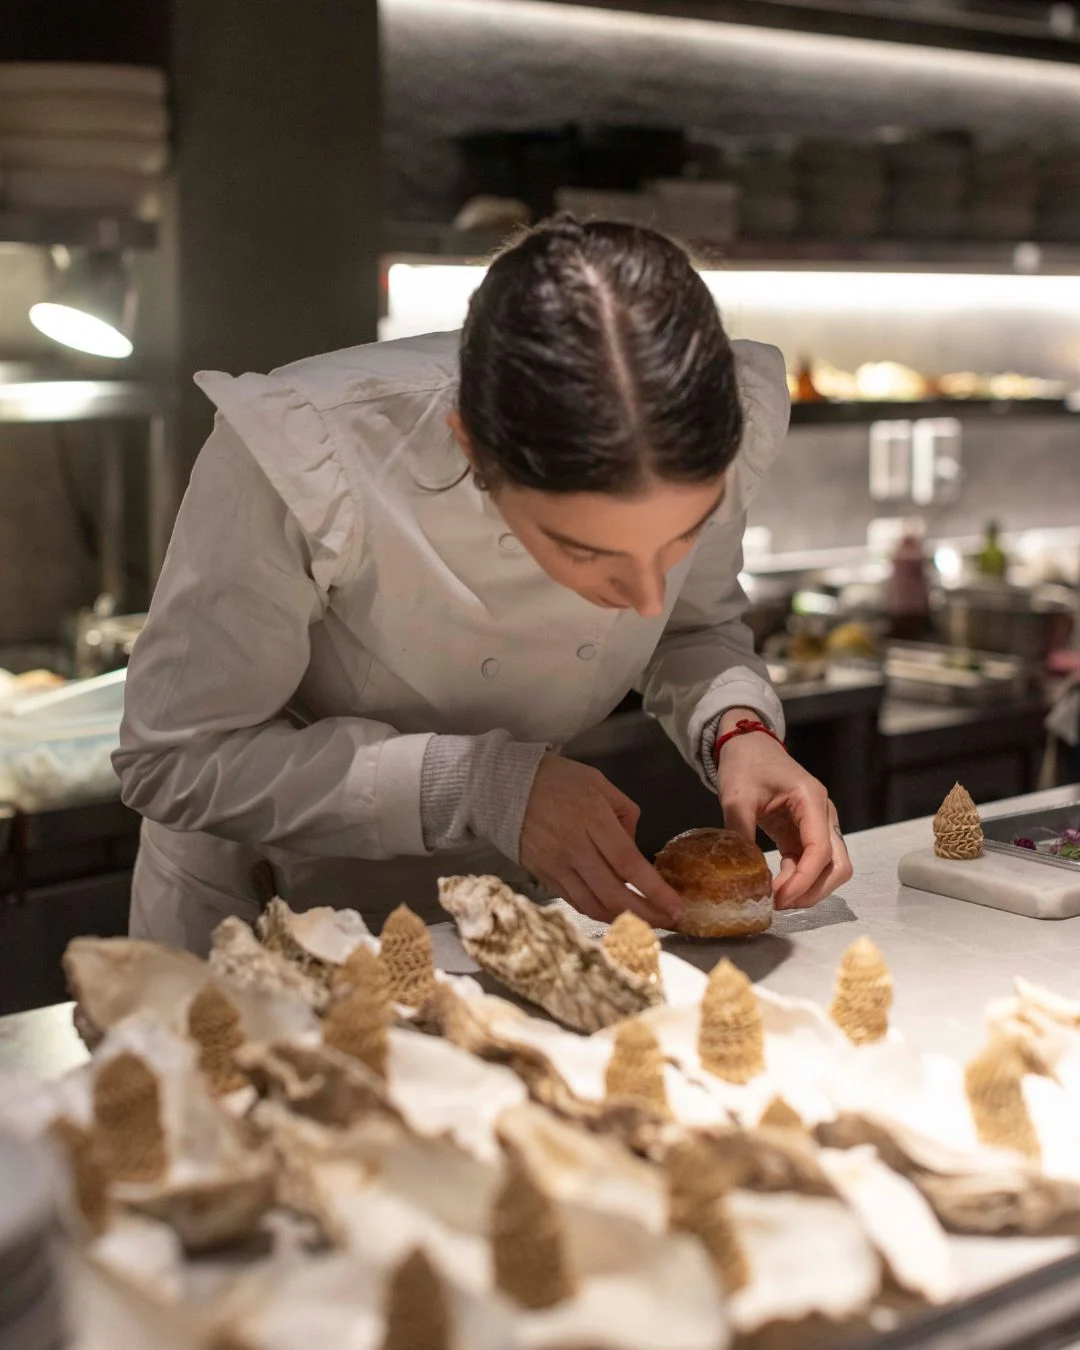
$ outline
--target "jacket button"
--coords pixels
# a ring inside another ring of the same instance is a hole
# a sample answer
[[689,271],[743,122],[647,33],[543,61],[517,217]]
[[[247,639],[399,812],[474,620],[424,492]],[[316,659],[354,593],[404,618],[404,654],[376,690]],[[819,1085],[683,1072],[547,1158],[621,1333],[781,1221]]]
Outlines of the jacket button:
[[589,661],[593,659],[597,652],[596,646],[592,644],[583,644],[577,651],[577,657],[583,661]]
[[482,663],[481,672],[484,678],[488,679],[492,679],[496,677],[500,670],[500,665],[499,661],[493,658],[488,658]]
[[498,543],[500,548],[505,551],[510,552],[516,551],[519,547],[519,542],[513,534],[509,533],[504,533],[499,538]]

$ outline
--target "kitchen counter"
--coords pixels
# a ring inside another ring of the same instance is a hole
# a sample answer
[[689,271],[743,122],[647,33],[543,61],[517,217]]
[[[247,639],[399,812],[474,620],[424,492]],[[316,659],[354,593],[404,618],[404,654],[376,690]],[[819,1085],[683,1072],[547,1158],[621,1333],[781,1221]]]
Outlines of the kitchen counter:
[[[1080,920],[1040,921],[899,887],[895,874],[901,855],[928,843],[931,822],[922,819],[868,831],[848,837],[856,877],[841,892],[812,910],[777,913],[770,932],[750,939],[704,943],[670,936],[664,946],[707,970],[726,955],[756,980],[781,993],[828,1002],[839,957],[858,936],[869,935],[882,949],[893,971],[895,990],[894,1023],[914,1044],[966,1058],[981,1045],[985,1003],[1010,993],[1012,977],[1018,974],[1075,997],[1076,971],[1080,963]],[[61,1072],[84,1057],[70,1020],[70,1005],[60,1004],[0,1019],[0,1068],[17,1067],[45,1074]],[[1080,803],[1080,784],[994,805],[994,815],[1028,807]],[[436,941],[442,964],[455,969],[455,944]]]

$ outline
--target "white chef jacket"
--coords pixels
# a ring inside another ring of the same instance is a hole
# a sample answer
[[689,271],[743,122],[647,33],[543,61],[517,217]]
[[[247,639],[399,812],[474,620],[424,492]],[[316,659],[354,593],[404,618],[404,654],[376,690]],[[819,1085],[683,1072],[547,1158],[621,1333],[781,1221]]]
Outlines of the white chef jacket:
[[[635,684],[687,760],[701,771],[699,741],[708,721],[730,705],[755,707],[779,730],[783,713],[740,617],[746,601],[738,582],[746,508],[785,435],[790,407],[781,353],[749,341],[734,344],[746,427],[722,503],[688,556],[669,573],[663,617],[599,608],[549,578],[510,532],[491,499],[468,477],[445,492],[465,467],[446,420],[456,406],[459,334],[441,334],[320,355],[265,375],[201,373],[195,381],[218,408],[215,427],[196,464],[145,627],[133,651],[117,767],[125,802],[146,819],[133,889],[132,932],[203,950],[224,914],[257,915],[254,864],[270,863],[277,891],[296,907],[350,904],[376,921],[402,899],[432,917],[437,875],[481,868],[518,880],[520,873],[485,844],[432,856],[425,849],[420,806],[421,767],[430,736],[507,730],[515,740],[562,744],[604,719]],[[301,725],[285,710],[303,709]]]

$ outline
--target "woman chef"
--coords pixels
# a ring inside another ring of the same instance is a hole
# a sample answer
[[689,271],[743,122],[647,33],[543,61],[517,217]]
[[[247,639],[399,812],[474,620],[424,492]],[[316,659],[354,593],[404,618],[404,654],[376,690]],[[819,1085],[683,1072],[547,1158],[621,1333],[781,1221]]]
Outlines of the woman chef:
[[763,730],[732,735],[713,759],[717,736],[753,720],[782,736],[782,711],[739,617],[745,602],[737,581],[747,506],[785,435],[788,404],[783,362],[775,349],[727,340],[709,291],[677,244],[638,226],[554,220],[496,259],[473,299],[463,333],[367,346],[299,362],[270,376],[202,374],[197,382],[219,409],[215,427],[195,467],[152,607],[131,662],[118,768],[125,802],[146,818],[132,894],[131,933],[203,951],[224,915],[257,916],[261,878],[292,905],[351,905],[376,923],[403,899],[430,919],[438,913],[434,878],[450,873],[496,872],[515,885],[561,895],[587,916],[608,919],[630,906],[658,927],[672,924],[680,903],[633,844],[638,809],[596,771],[559,756],[559,746],[603,720],[634,684],[683,755],[718,792],[727,824],[749,835],[760,822],[785,857],[775,893],[778,907],[810,906],[851,876],[847,855],[827,793]]

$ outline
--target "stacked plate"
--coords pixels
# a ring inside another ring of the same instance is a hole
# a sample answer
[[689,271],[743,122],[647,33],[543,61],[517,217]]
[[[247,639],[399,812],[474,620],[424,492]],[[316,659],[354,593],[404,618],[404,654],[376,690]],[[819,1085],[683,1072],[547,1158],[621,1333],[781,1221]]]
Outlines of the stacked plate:
[[58,1350],[64,1339],[59,1291],[51,1247],[52,1210],[47,1172],[38,1152],[20,1141],[0,1133],[0,1345],[6,1350]]
[[151,219],[158,213],[158,184],[168,159],[168,119],[164,72],[142,67],[56,63],[0,63],[0,165],[4,202],[8,209],[95,211]]
[[1044,154],[1040,168],[1040,191],[1036,232],[1038,238],[1045,241],[1072,243],[1080,241],[1080,151],[1074,146],[1052,148]]
[[964,233],[972,154],[971,137],[963,132],[939,132],[927,134],[899,134],[894,140],[891,133],[885,133],[884,155],[890,182],[890,198],[886,232],[897,238],[947,239]]
[[880,147],[874,144],[820,138],[803,141],[796,153],[802,209],[802,233],[819,238],[865,238],[880,234],[887,194],[887,184]]

